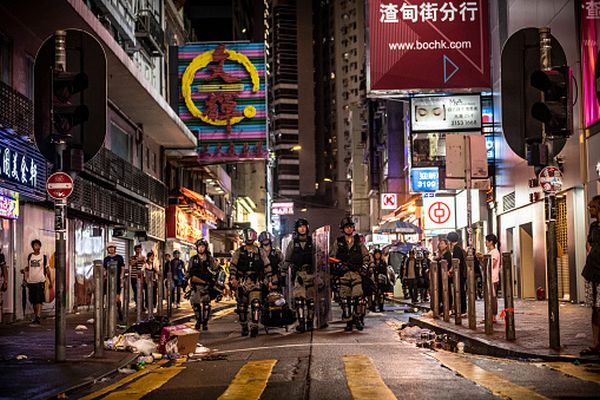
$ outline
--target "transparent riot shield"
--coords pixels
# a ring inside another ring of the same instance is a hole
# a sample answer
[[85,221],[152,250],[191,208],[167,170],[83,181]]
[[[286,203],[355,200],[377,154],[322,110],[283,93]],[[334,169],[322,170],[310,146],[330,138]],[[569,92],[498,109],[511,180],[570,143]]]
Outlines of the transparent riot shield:
[[[292,274],[291,265],[285,265],[288,264],[284,262],[283,268],[283,272],[285,275],[284,279],[286,280],[284,289],[283,294],[288,305],[292,308],[294,307],[293,296],[294,283],[292,280]],[[287,259],[288,255],[286,254],[288,246],[292,239],[292,234],[288,234],[281,239],[281,249],[285,260]]]
[[325,226],[315,230],[312,236],[315,252],[315,258],[314,262],[315,268],[315,275],[314,279],[315,291],[315,315],[319,329],[327,325],[331,318],[331,278],[328,260],[329,256],[329,248],[330,226]]

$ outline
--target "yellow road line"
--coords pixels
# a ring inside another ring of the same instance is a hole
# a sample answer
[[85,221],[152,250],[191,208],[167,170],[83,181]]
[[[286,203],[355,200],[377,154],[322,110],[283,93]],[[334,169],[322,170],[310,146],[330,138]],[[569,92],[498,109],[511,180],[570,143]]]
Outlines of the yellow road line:
[[80,400],[92,400],[111,392],[138,378],[151,372],[155,369],[161,366],[167,362],[167,360],[161,360],[158,362],[150,365],[144,369],[131,374],[116,382],[84,397]]
[[554,362],[550,363],[546,363],[540,364],[544,366],[562,373],[576,378],[582,380],[590,381],[596,383],[600,383],[600,365],[594,364],[586,364],[578,366],[571,363],[563,362]]
[[219,311],[214,314],[211,319],[213,320],[217,320],[226,316],[234,312],[235,311],[235,307],[231,307],[233,308],[229,308],[222,310]]
[[183,371],[185,367],[174,366],[172,367],[162,368],[154,370],[151,374],[147,374],[130,385],[123,389],[109,394],[105,399],[116,400],[135,400],[140,399],[151,392],[159,388]]
[[221,400],[246,400],[259,399],[266,386],[274,366],[278,360],[261,360],[259,361],[251,361],[245,364],[238,372],[235,377],[226,390],[218,399]]
[[395,395],[384,382],[369,357],[362,355],[346,355],[343,358],[348,386],[352,395],[352,398],[357,400],[368,399],[381,400],[396,399]]
[[530,389],[513,383],[468,361],[466,358],[453,354],[440,352],[436,352],[431,355],[445,366],[466,378],[487,389],[495,395],[516,400],[545,400],[547,398]]

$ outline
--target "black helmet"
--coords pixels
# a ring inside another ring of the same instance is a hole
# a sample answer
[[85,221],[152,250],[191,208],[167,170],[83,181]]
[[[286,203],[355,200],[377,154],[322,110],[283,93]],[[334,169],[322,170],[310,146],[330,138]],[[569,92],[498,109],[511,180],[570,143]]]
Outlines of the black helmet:
[[197,248],[201,245],[204,245],[207,250],[208,248],[208,242],[204,239],[198,239],[195,243],[196,248]]
[[242,233],[242,237],[245,243],[247,244],[254,243],[257,239],[257,233],[254,229],[250,228],[245,228]]
[[258,238],[258,241],[261,243],[267,240],[272,243],[274,238],[274,237],[271,233],[267,231],[262,231],[264,232],[261,232]]
[[353,222],[352,217],[348,216],[347,216],[343,218],[340,223],[340,230],[342,230],[347,226],[352,226],[354,227],[355,225],[354,220]]
[[310,227],[309,223],[306,219],[302,218],[298,218],[300,219],[297,219],[294,225],[294,230],[297,234],[299,226],[306,226],[307,230],[307,235]]

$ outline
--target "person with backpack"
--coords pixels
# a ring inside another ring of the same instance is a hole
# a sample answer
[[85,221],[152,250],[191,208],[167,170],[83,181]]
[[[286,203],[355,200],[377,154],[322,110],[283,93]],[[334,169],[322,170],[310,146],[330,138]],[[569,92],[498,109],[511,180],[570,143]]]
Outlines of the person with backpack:
[[173,286],[171,296],[172,302],[176,304],[176,308],[180,307],[182,288],[184,292],[186,287],[185,274],[185,265],[184,261],[180,259],[180,251],[176,249],[173,253],[173,259],[171,260],[170,271],[172,274]]
[[[29,296],[29,300],[33,307],[34,311],[34,318],[31,325],[41,325],[41,314],[42,308],[45,298],[45,287],[46,279],[50,280],[48,268],[48,259],[46,255],[41,253],[42,242],[38,239],[34,239],[31,243],[32,251],[27,257],[27,265],[24,269],[24,278],[27,283],[27,285]],[[52,287],[52,282],[49,282],[49,286]]]

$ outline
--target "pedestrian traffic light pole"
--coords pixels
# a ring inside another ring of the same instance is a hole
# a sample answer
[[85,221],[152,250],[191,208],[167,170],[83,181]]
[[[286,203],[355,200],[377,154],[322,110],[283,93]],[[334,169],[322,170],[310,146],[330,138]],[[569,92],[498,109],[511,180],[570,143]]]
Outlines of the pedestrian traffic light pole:
[[[55,305],[55,361],[62,362],[66,360],[66,247],[66,212],[67,202],[66,198],[55,199],[55,262],[56,276],[55,288],[56,292]],[[55,36],[55,54],[54,69],[53,73],[66,71],[66,31],[56,31]],[[56,171],[64,171],[64,157],[67,146],[65,137],[55,138],[56,160]]]
[[[545,197],[546,238],[547,252],[547,270],[548,292],[549,339],[550,348],[558,350],[560,346],[559,307],[558,290],[557,256],[556,237],[556,209],[555,194],[546,192]],[[539,28],[540,50],[540,66],[543,71],[547,71],[552,69],[551,55],[551,39],[550,28]],[[543,141],[547,143],[552,139],[544,123],[542,133]],[[549,156],[549,163],[554,163],[554,151]]]

